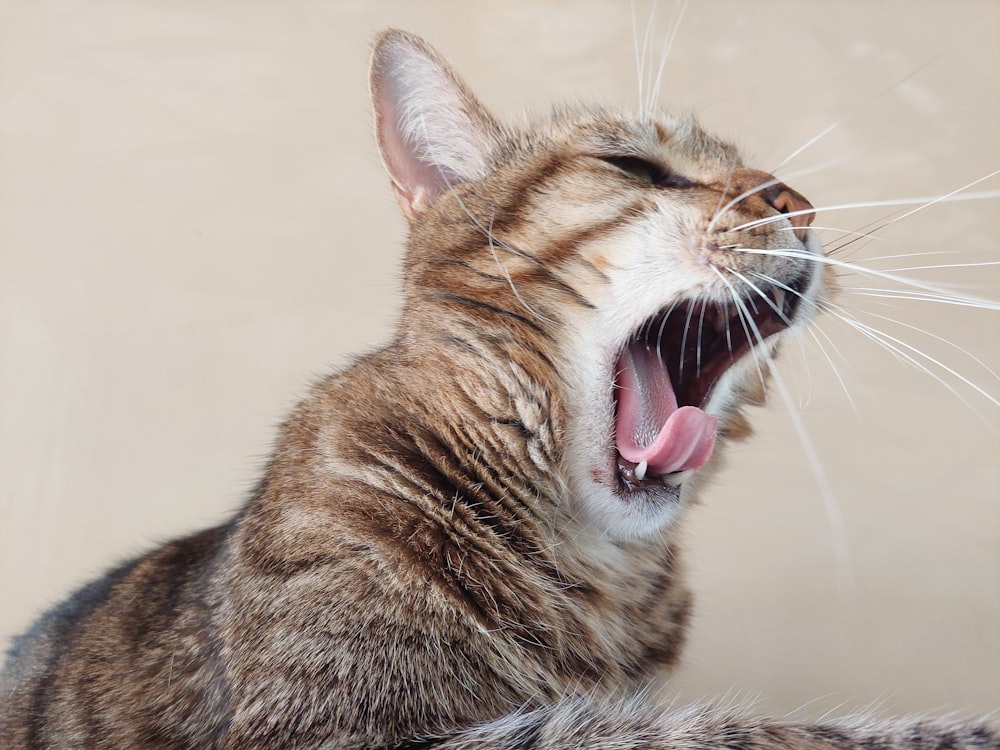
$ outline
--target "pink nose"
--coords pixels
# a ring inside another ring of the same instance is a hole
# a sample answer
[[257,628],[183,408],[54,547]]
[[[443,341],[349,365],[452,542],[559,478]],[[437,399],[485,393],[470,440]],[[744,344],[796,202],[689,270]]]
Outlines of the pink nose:
[[[779,181],[771,174],[758,170],[743,168],[733,173],[726,188],[727,198],[731,199],[746,193],[759,196],[769,205],[781,213],[798,214],[789,217],[789,221],[795,228],[804,228],[810,225],[814,219],[813,206],[804,196]],[[799,214],[800,210],[808,212]],[[747,195],[746,200],[752,196]]]

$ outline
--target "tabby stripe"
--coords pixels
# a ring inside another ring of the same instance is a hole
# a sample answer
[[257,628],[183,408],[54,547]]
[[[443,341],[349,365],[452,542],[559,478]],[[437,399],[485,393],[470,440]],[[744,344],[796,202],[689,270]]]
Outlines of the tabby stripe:
[[562,156],[552,155],[533,169],[524,173],[519,180],[511,180],[510,189],[505,193],[512,198],[505,204],[501,205],[490,223],[494,234],[524,223],[522,214],[528,204],[524,197],[530,192],[537,192],[542,184],[558,174],[568,171],[565,165],[565,160]]
[[[455,489],[459,491],[461,499],[465,500],[465,506],[474,513],[478,522],[483,526],[491,529],[499,537],[507,540],[520,542],[516,546],[519,550],[524,548],[525,537],[518,513],[512,513],[512,509],[504,502],[502,484],[492,483],[496,492],[485,492],[485,482],[468,482],[470,468],[465,461],[456,455],[450,445],[441,440],[437,434],[429,432],[424,436],[430,446],[438,448],[438,451],[425,451],[442,473],[451,474]],[[472,467],[482,468],[485,462],[472,462]],[[479,478],[489,479],[488,475],[479,475]],[[533,550],[535,545],[527,545]]]
[[604,271],[599,268],[591,261],[582,257],[578,260],[593,270],[603,282],[610,283],[610,276]]
[[[546,277],[546,281],[540,281],[536,279],[530,279],[529,283],[540,283],[563,292],[580,305],[589,309],[597,309],[597,306],[591,302],[572,286],[562,280],[550,268],[544,268],[544,274]],[[512,283],[517,287],[523,286],[525,281],[520,275],[512,275]],[[536,271],[526,271],[525,274],[534,274]]]
[[516,362],[523,361],[516,354],[518,350],[523,351],[534,364],[543,363],[548,369],[549,375],[553,378],[557,378],[558,372],[555,364],[548,355],[531,341],[523,338],[511,338],[503,333],[490,330],[484,327],[477,321],[473,319],[461,319],[455,322],[466,328],[470,335],[469,342],[479,346],[479,353],[484,359],[496,364],[498,354],[501,362],[504,357]]
[[434,259],[431,264],[446,267],[458,267],[480,278],[499,284],[507,285],[507,281],[506,277],[480,270],[463,260],[449,257],[438,257]]
[[[473,462],[464,468],[466,472],[480,483],[486,485],[492,498],[505,510],[519,522],[533,520],[536,511],[521,496],[519,492],[515,492],[515,485],[508,481],[503,481],[494,469],[495,465],[501,461],[513,476],[515,467],[520,468],[520,465],[508,466],[505,458],[512,452],[505,450],[506,444],[494,445],[494,453],[501,458],[498,462],[491,456],[489,460]],[[469,404],[479,412],[482,418],[494,419],[475,404]],[[512,508],[507,501],[512,500],[517,504]],[[523,425],[517,420],[509,420],[519,424],[526,431]],[[488,434],[484,436],[487,440],[492,436]]]
[[[434,498],[434,505],[442,508],[459,504],[472,514],[480,530],[489,529],[499,538],[504,538],[512,533],[520,537],[523,533],[507,513],[503,513],[503,504],[498,504],[494,498],[476,489],[473,483],[469,482],[464,460],[457,457],[452,449],[431,432],[423,432],[419,435],[408,436],[414,443],[395,437],[383,447],[400,460],[397,467],[385,457],[372,457],[395,475],[394,480],[415,490],[415,495],[404,499],[427,511],[427,504],[421,500],[428,496]],[[475,541],[484,542],[480,535]]]
[[597,239],[606,237],[615,231],[633,222],[637,217],[645,215],[647,207],[643,205],[648,199],[643,199],[622,208],[620,214],[595,224],[582,227],[565,237],[546,247],[546,256],[552,264],[562,268],[567,261],[581,257],[578,248]]
[[438,292],[432,296],[432,299],[448,302],[452,302],[475,309],[486,310],[500,316],[511,318],[529,327],[539,334],[551,338],[549,334],[537,323],[521,314],[461,295],[445,292]]

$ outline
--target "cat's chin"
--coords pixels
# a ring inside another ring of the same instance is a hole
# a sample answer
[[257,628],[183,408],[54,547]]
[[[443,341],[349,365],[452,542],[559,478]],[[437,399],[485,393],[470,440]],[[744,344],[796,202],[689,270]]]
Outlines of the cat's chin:
[[584,517],[588,528],[614,540],[626,542],[647,539],[663,533],[670,533],[690,503],[693,488],[701,484],[704,476],[712,473],[711,468],[702,471],[690,473],[678,484],[670,484],[661,477],[648,477],[641,481],[625,482],[601,472],[603,481],[592,482],[578,494],[587,507]]

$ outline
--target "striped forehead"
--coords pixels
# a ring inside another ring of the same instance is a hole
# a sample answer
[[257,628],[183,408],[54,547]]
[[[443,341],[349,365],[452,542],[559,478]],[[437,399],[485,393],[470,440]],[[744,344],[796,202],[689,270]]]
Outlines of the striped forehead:
[[597,156],[634,156],[670,161],[681,160],[699,168],[716,167],[731,169],[742,164],[738,151],[733,145],[710,134],[692,117],[678,118],[669,117],[632,119],[604,111],[560,111],[551,120],[553,141],[572,150]]

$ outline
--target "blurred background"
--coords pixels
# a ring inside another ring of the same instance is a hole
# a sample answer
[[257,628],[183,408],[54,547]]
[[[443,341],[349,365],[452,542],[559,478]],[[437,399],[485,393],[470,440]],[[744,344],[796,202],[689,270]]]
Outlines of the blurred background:
[[[1000,5],[990,0],[819,3],[790,0],[663,2],[505,0],[485,3],[268,0],[0,1],[0,635],[5,640],[44,608],[113,562],[181,533],[215,523],[240,504],[257,478],[277,423],[314,378],[387,339],[397,313],[398,266],[405,229],[373,145],[366,87],[368,45],[375,31],[393,25],[421,33],[446,55],[493,110],[513,119],[561,101],[602,101],[636,107],[640,76],[652,80],[662,51],[676,29],[658,100],[670,109],[695,111],[709,127],[740,144],[754,165],[770,170],[834,124],[833,129],[777,170],[818,207],[946,194],[1000,168]],[[1000,379],[1000,311],[869,295],[857,288],[902,289],[883,278],[844,274],[843,311],[881,332],[910,366],[837,319],[823,320],[818,335],[786,348],[782,374],[792,396],[756,413],[757,438],[740,448],[688,521],[690,562],[699,605],[684,666],[661,690],[666,702],[723,696],[757,700],[759,709],[808,716],[875,705],[877,713],[997,710],[1000,699]],[[971,294],[1000,300],[1000,239],[1000,201],[992,199],[934,204],[833,256]],[[822,210],[815,221],[832,249],[872,224],[911,207]],[[995,176],[969,192],[999,191]],[[821,459],[821,471],[810,464],[807,440]]]

